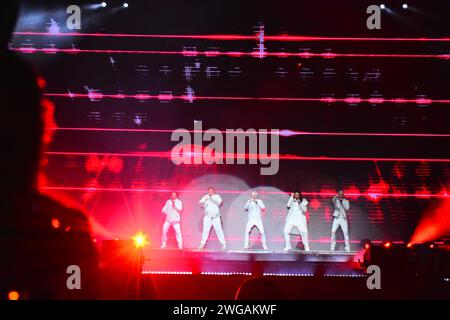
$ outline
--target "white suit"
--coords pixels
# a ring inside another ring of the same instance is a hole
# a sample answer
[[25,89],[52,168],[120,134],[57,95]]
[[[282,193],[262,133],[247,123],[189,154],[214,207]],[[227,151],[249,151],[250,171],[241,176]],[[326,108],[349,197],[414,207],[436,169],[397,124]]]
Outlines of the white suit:
[[350,207],[349,201],[347,199],[339,200],[336,196],[332,200],[335,209],[333,215],[334,218],[331,230],[331,245],[330,249],[331,251],[335,250],[336,244],[336,232],[339,227],[341,227],[344,237],[345,247],[345,251],[350,251],[349,236],[348,231],[347,212]]
[[301,203],[297,200],[292,197],[291,196],[287,204],[287,207],[289,211],[286,219],[286,223],[284,229],[285,246],[285,250],[291,250],[290,236],[289,234],[294,227],[298,229],[301,235],[304,246],[306,251],[309,251],[309,247],[307,225],[306,214],[308,202],[305,198],[302,199]]
[[258,199],[253,199],[247,201],[244,207],[245,210],[248,211],[248,220],[245,231],[244,238],[244,247],[247,248],[249,247],[249,235],[253,227],[257,227],[261,235],[261,239],[264,249],[267,249],[266,242],[266,238],[264,229],[262,221],[261,212],[265,210],[265,206],[262,200]]
[[203,229],[202,237],[201,242],[201,246],[205,245],[208,239],[210,233],[211,227],[213,227],[217,235],[219,241],[224,248],[226,244],[220,216],[220,207],[222,203],[221,197],[217,194],[210,195],[208,194],[203,196],[199,202],[200,205],[204,208]]
[[180,214],[183,208],[182,201],[178,199],[172,200],[170,199],[166,201],[165,205],[162,210],[162,213],[166,215],[166,218],[163,226],[162,235],[162,248],[166,248],[167,238],[167,233],[171,225],[175,231],[178,247],[181,249],[183,245],[182,241],[181,226],[180,221],[181,223],[181,218]]

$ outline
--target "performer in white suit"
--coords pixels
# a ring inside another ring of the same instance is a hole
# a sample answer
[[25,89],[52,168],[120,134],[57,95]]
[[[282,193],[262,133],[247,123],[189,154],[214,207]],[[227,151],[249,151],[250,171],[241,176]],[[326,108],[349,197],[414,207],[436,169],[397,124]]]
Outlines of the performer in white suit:
[[266,209],[264,204],[262,200],[258,199],[258,194],[255,190],[251,194],[251,199],[247,201],[244,207],[245,210],[248,211],[248,220],[245,231],[244,238],[244,249],[249,249],[249,236],[253,227],[256,227],[259,231],[261,235],[261,238],[263,249],[267,250],[268,248],[266,242],[266,238],[263,225],[261,213]]
[[288,212],[284,229],[285,248],[283,249],[286,251],[291,249],[290,234],[289,234],[293,228],[297,228],[299,231],[306,251],[310,251],[309,247],[306,214],[308,202],[305,198],[303,198],[300,192],[294,192],[291,196],[287,204]]
[[211,227],[213,227],[222,246],[222,250],[226,250],[226,245],[224,233],[222,227],[222,223],[220,215],[220,207],[222,204],[222,200],[220,196],[215,193],[215,189],[211,187],[208,189],[208,193],[200,199],[199,204],[204,208],[203,229],[202,237],[201,242],[199,249],[203,249],[205,246],[208,239],[210,233]]
[[176,192],[173,192],[170,199],[166,201],[165,205],[162,210],[162,213],[166,215],[166,218],[163,226],[162,235],[162,243],[161,248],[167,248],[167,233],[171,225],[175,231],[176,235],[177,244],[179,249],[183,248],[182,236],[181,231],[181,216],[180,214],[183,208],[182,202],[178,198]]
[[331,245],[330,250],[334,252],[336,245],[336,231],[340,226],[344,236],[345,247],[345,251],[350,251],[349,237],[348,228],[347,213],[350,207],[349,201],[345,198],[343,190],[339,190],[337,194],[332,199],[332,203],[334,207],[334,212],[333,214],[334,218],[331,230]]

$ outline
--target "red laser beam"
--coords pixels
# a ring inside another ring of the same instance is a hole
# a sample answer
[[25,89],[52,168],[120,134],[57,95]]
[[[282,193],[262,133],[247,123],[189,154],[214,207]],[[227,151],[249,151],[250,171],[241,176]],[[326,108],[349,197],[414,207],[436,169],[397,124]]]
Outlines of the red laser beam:
[[[173,191],[172,189],[158,189],[136,188],[108,188],[76,187],[54,186],[41,187],[42,190],[78,191],[91,191],[124,192],[134,192],[157,193],[169,193]],[[449,198],[449,195],[441,194],[403,193],[380,193],[376,195],[380,197],[401,198],[413,197],[416,198]],[[304,196],[330,197],[336,194],[332,192],[302,192]],[[224,194],[243,194],[248,193],[248,190],[220,190],[217,192]],[[369,198],[374,195],[370,193],[346,193],[346,196],[351,197],[364,197]],[[261,191],[260,194],[283,195],[289,195],[289,192]],[[183,193],[204,193],[206,190],[183,190]]]
[[[296,102],[312,102],[335,103],[341,102],[348,103],[360,103],[365,102],[373,104],[381,104],[385,103],[404,104],[408,103],[423,104],[430,104],[434,103],[439,104],[450,104],[450,99],[433,99],[421,98],[413,99],[393,98],[389,99],[379,98],[339,98],[329,97],[315,98],[293,97],[251,97],[215,96],[195,96],[194,100],[212,100],[235,101],[273,101]],[[102,99],[106,98],[113,99],[125,99],[148,100],[159,100],[168,101],[177,100],[188,101],[193,98],[186,95],[173,95],[161,94],[157,95],[141,94],[105,94],[96,92],[91,94],[79,93],[46,93],[45,96],[50,97],[75,98],[79,98]]]
[[[378,133],[356,132],[313,132],[289,130],[286,133],[285,130],[280,130],[280,132],[276,133],[268,131],[260,133],[257,131],[253,132],[239,131],[234,131],[233,134],[265,134],[272,135],[276,134],[282,136],[308,135],[315,136],[362,136],[385,137],[423,137],[446,138],[450,137],[450,134],[415,133]],[[75,131],[98,132],[118,132],[141,133],[173,133],[174,129],[143,129],[121,128],[113,128],[71,127],[57,127],[51,129],[57,131]],[[210,130],[185,130],[191,133],[206,133],[204,132],[214,133],[227,134],[226,130]]]
[[[360,161],[383,162],[422,162],[445,163],[450,162],[450,159],[441,158],[385,158],[381,157],[377,158],[369,157],[338,157],[316,156],[306,157],[308,156],[289,155],[273,155],[267,156],[255,154],[230,154],[224,153],[219,156],[222,158],[233,158],[240,159],[238,158],[251,159],[272,159],[276,156],[281,160],[310,161]],[[159,152],[129,152],[131,153],[119,152],[114,153],[112,152],[107,153],[99,152],[74,152],[51,151],[44,153],[51,156],[108,156],[131,157],[163,158],[171,158],[171,151]],[[202,153],[190,152],[188,157],[192,158],[199,157],[203,157]]]
[[[230,41],[241,41],[249,40],[256,41],[260,39],[259,33],[252,35],[222,34],[198,35],[150,34],[136,34],[114,33],[78,33],[74,32],[60,33],[34,32],[22,32],[14,32],[14,35],[27,36],[40,36],[63,37],[92,37],[127,38],[142,38],[165,39],[186,39],[207,40]],[[268,41],[304,42],[309,41],[383,41],[416,42],[450,42],[450,37],[438,38],[431,38],[425,37],[417,38],[409,38],[395,37],[391,38],[381,37],[334,37],[312,36],[290,35],[273,35],[269,36],[265,35],[263,40]]]
[[[256,51],[252,52],[243,52],[231,51],[227,52],[213,51],[174,51],[142,50],[124,50],[102,49],[78,49],[72,48],[68,49],[48,48],[39,48],[23,47],[21,48],[9,48],[13,51],[29,54],[38,53],[55,54],[59,53],[76,54],[80,53],[101,54],[128,54],[151,55],[177,55],[193,57],[199,56],[210,57],[225,56],[237,58],[242,57],[252,57],[261,58],[261,53]],[[391,58],[418,59],[450,59],[450,54],[376,54],[354,53],[319,53],[305,52],[301,53],[285,52],[264,52],[264,57],[271,57],[286,58],[290,57],[305,58]]]

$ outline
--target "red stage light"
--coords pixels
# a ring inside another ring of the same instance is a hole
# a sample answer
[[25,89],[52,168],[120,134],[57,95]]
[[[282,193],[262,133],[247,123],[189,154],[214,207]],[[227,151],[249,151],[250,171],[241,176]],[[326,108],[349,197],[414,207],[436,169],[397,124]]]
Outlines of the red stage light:
[[58,229],[60,227],[60,223],[59,219],[55,218],[54,217],[51,221],[52,227],[56,229]]
[[37,78],[37,83],[38,87],[42,90],[45,89],[46,85],[46,82],[44,78],[40,76],[38,77]]
[[20,294],[16,291],[12,290],[14,291],[10,291],[8,294],[8,300],[19,300],[20,298]]
[[437,207],[432,207],[423,215],[421,220],[415,230],[411,240],[412,243],[421,243],[436,240],[450,232],[450,215],[448,214],[450,211],[450,200],[448,200],[448,195],[444,195],[442,203]]
[[386,242],[385,244],[384,242],[384,247],[386,248],[390,248],[391,247],[391,243],[390,242]]

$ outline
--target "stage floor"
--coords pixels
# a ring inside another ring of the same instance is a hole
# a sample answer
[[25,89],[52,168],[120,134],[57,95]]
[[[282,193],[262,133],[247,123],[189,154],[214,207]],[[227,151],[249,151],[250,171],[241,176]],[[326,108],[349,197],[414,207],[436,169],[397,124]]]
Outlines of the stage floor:
[[340,251],[326,251],[316,250],[312,251],[296,250],[284,251],[262,250],[228,250],[220,251],[216,250],[166,249],[148,249],[144,251],[145,261],[143,268],[143,273],[165,273],[208,274],[214,273],[237,274],[290,274],[313,275],[321,274],[340,275],[350,275],[361,274],[363,270],[361,266],[362,260],[361,255],[355,251],[348,252]]

